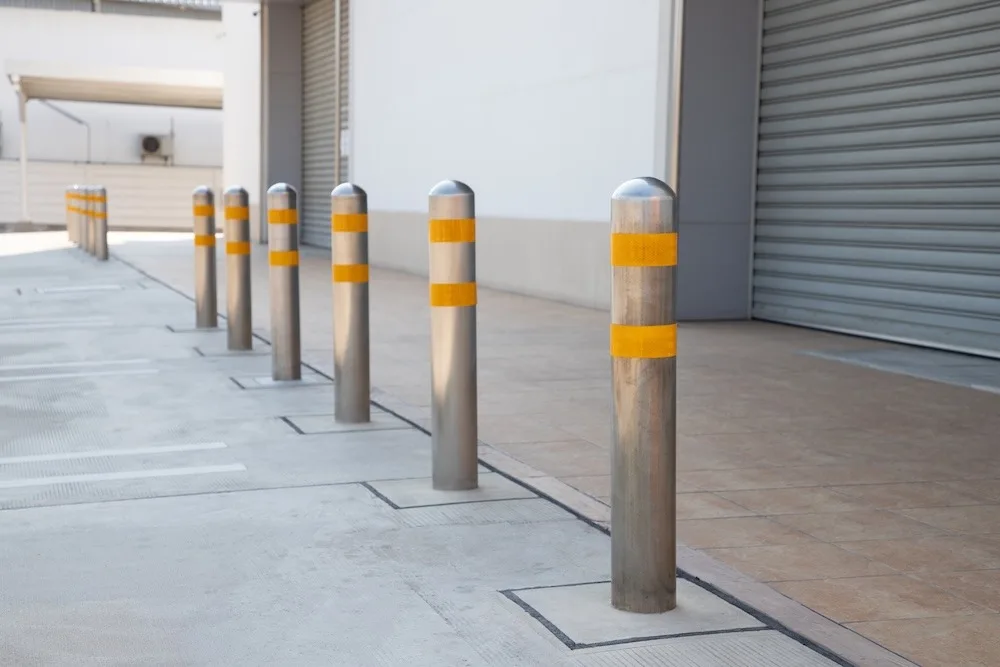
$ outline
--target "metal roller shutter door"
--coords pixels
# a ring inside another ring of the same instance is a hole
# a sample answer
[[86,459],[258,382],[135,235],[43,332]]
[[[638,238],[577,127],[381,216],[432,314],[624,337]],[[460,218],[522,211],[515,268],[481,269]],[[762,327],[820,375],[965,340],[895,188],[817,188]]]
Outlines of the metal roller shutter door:
[[300,218],[302,241],[307,244],[330,247],[330,193],[335,184],[336,142],[338,142],[336,104],[336,13],[335,0],[317,0],[305,5],[302,14],[303,93],[302,114],[302,192],[300,196]]
[[754,317],[1000,357],[1000,0],[764,0],[764,11],[754,264]]

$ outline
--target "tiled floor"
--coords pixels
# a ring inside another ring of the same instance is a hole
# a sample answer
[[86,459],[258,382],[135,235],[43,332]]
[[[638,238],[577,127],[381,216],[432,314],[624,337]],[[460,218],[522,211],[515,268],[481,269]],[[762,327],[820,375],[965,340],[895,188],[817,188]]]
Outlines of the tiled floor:
[[[743,572],[926,667],[1000,665],[1000,395],[832,360],[811,353],[848,353],[894,349],[889,344],[763,323],[682,323],[678,362],[679,395],[678,510],[680,540]],[[481,289],[479,310],[480,436],[483,442],[527,465],[526,474],[558,479],[606,504],[609,498],[610,397],[606,313]],[[424,279],[376,269],[371,280],[372,377],[387,405],[419,423],[429,424],[429,329]],[[190,241],[167,236],[129,234],[112,238],[112,252],[188,292],[191,284]],[[322,366],[331,346],[329,263],[325,252],[306,252],[302,263],[304,346]],[[267,327],[267,265],[255,254],[255,326]]]

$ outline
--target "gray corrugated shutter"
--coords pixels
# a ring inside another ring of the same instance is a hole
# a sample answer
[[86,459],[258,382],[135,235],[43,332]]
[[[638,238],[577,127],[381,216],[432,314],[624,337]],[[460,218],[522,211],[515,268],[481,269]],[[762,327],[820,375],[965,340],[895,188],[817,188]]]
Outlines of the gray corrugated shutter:
[[340,28],[340,50],[341,56],[339,85],[340,95],[340,125],[342,136],[345,140],[341,142],[340,169],[337,178],[340,182],[346,182],[350,180],[349,165],[349,132],[350,54],[350,0],[340,0],[341,5]]
[[337,78],[336,73],[336,37],[335,0],[315,0],[305,6],[302,13],[303,20],[302,45],[303,62],[302,147],[302,192],[300,198],[300,218],[302,241],[308,245],[330,246],[330,193],[335,185],[336,143],[338,139],[335,106]]
[[1000,356],[1000,0],[765,0],[754,272],[754,316],[763,319],[852,332]]

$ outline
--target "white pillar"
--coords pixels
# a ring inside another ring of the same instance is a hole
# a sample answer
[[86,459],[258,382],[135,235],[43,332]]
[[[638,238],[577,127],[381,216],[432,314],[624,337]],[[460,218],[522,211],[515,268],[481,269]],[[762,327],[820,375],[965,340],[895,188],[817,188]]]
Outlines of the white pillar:
[[20,157],[21,179],[21,196],[22,222],[30,222],[28,199],[28,157],[27,152],[28,148],[27,129],[27,99],[23,92],[18,88],[20,131]]

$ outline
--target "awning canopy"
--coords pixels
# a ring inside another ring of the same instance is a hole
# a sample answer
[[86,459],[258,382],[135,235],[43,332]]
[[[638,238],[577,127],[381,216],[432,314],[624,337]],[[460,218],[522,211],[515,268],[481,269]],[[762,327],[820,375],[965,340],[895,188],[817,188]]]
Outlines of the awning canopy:
[[129,67],[98,67],[68,63],[5,61],[5,72],[12,85],[30,99],[128,104],[194,108],[221,109],[223,98],[223,73],[214,71],[153,69]]

